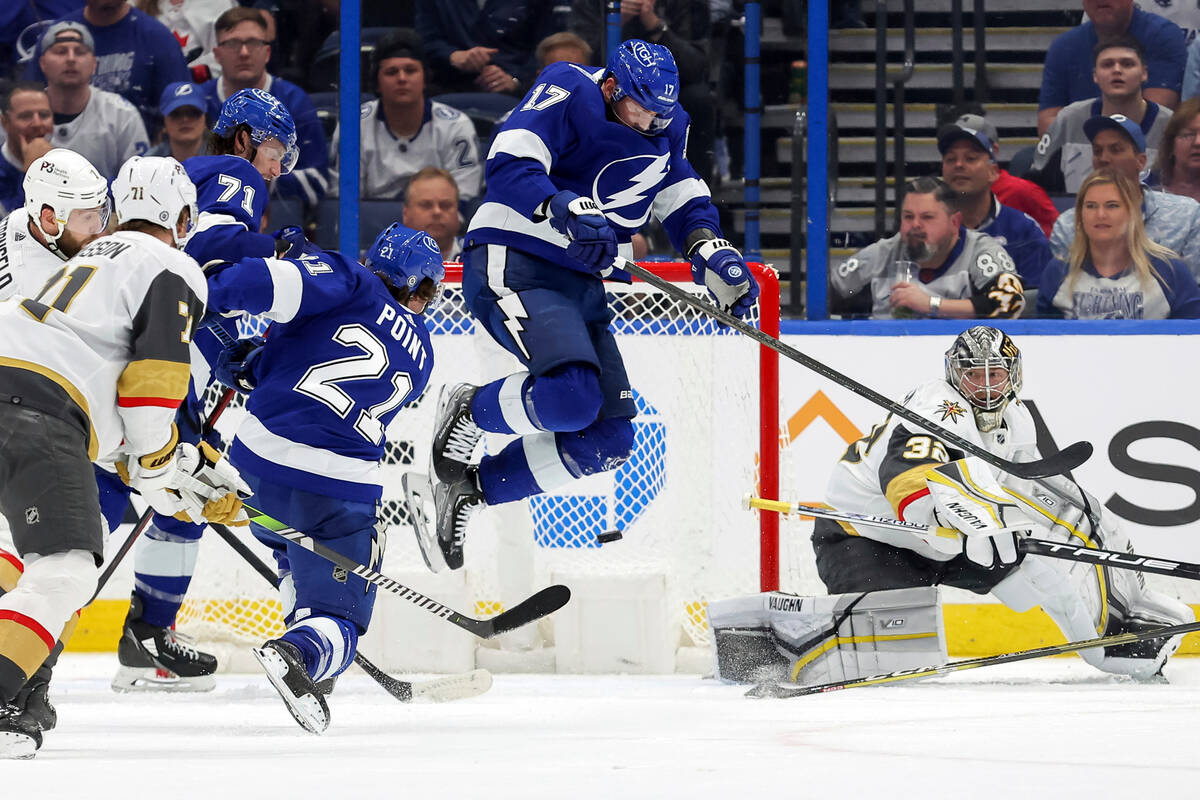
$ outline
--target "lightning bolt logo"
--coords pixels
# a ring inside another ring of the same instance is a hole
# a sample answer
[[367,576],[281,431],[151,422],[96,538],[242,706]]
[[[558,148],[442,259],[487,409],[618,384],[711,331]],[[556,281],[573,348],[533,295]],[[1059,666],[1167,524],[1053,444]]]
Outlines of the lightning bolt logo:
[[498,307],[505,315],[504,326],[512,336],[516,344],[520,349],[526,360],[531,360],[530,354],[520,335],[525,331],[523,321],[529,318],[518,294],[513,293],[500,298],[498,302]]
[[607,196],[605,203],[601,205],[601,210],[606,211],[631,206],[645,200],[661,182],[666,175],[669,152],[652,158],[647,166],[637,174],[631,178],[628,186]]

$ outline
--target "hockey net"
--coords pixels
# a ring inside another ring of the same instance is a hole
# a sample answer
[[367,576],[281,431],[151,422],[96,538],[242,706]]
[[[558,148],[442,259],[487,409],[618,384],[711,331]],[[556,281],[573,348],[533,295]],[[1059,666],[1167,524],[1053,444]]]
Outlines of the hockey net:
[[[775,353],[715,322],[710,316],[645,283],[608,284],[614,330],[629,373],[638,411],[633,456],[614,472],[588,477],[556,492],[485,510],[472,520],[466,545],[466,581],[474,607],[461,609],[481,617],[496,613],[553,579],[569,582],[570,575],[608,576],[661,575],[665,578],[671,634],[682,645],[706,646],[709,638],[704,606],[708,599],[776,588],[778,543],[776,515],[756,515],[741,509],[741,497],[749,491],[775,498],[779,455],[777,365]],[[520,370],[520,365],[477,328],[463,305],[460,267],[449,264],[444,302],[426,316],[433,338],[435,366],[424,396],[401,411],[388,430],[381,517],[388,525],[384,573],[424,568],[417,550],[399,480],[405,471],[428,472],[432,431],[440,388],[462,381],[479,384]],[[258,642],[282,632],[280,604],[272,589],[214,534],[205,535],[195,578],[177,625],[203,644]],[[778,336],[778,280],[772,268],[751,264],[762,297],[750,321],[772,335]],[[698,297],[706,291],[692,283],[687,263],[645,263],[645,267]],[[237,397],[216,426],[228,440],[244,413]],[[497,452],[509,439],[489,434],[485,451]],[[597,536],[617,529],[622,540],[600,546]]]

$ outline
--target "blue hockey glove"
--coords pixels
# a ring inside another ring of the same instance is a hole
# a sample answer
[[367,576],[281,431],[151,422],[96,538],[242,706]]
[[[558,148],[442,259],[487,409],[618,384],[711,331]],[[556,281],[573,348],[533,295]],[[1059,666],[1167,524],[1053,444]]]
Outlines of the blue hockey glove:
[[571,241],[567,248],[567,255],[587,265],[597,272],[610,268],[617,254],[616,234],[595,202],[569,191],[561,191],[551,197],[548,206],[548,217],[553,228]]
[[317,246],[308,241],[301,227],[292,225],[278,230],[272,235],[276,241],[275,249],[278,257],[295,259],[305,254],[319,255],[320,250]]
[[759,286],[750,273],[741,254],[726,239],[708,239],[695,246],[690,254],[694,283],[705,286],[719,306],[724,310],[740,318],[744,318],[749,315],[759,295]]
[[213,368],[213,376],[223,384],[242,393],[248,393],[254,389],[258,381],[254,373],[258,358],[265,340],[261,335],[247,339],[239,340],[233,347],[221,349]]

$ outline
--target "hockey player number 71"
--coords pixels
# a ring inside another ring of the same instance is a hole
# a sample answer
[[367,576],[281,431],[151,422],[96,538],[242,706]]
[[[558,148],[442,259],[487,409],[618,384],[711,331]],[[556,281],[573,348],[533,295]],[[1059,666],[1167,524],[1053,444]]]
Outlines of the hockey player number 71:
[[[336,384],[343,382],[366,379],[375,379],[386,373],[389,361],[386,348],[370,331],[360,324],[342,325],[333,335],[333,341],[347,347],[358,347],[366,355],[324,362],[311,366],[293,388],[325,404],[344,419],[356,404],[355,400]],[[360,412],[354,428],[366,439],[376,446],[382,442],[385,430],[380,418],[403,403],[412,390],[411,377],[406,372],[396,371],[392,377],[393,392],[387,399]]]

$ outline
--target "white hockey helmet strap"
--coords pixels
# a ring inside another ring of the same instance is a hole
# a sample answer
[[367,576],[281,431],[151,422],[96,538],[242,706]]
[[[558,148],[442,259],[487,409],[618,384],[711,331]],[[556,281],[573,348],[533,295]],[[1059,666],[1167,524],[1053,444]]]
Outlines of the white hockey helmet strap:
[[[113,183],[113,192],[118,223],[123,224],[131,220],[142,220],[170,229],[176,246],[182,249],[197,224],[196,189],[182,165],[172,157],[146,157],[134,156],[124,163]],[[181,237],[178,232],[178,222],[184,209],[189,211],[186,233]]]
[[[71,150],[56,147],[31,164],[24,177],[23,186],[27,214],[45,237],[50,249],[57,251],[56,243],[65,231],[72,211],[79,209],[101,209],[101,225],[106,227],[110,208],[107,181],[85,157]],[[51,235],[42,225],[41,214],[44,207],[51,207],[57,226],[57,231]]]

